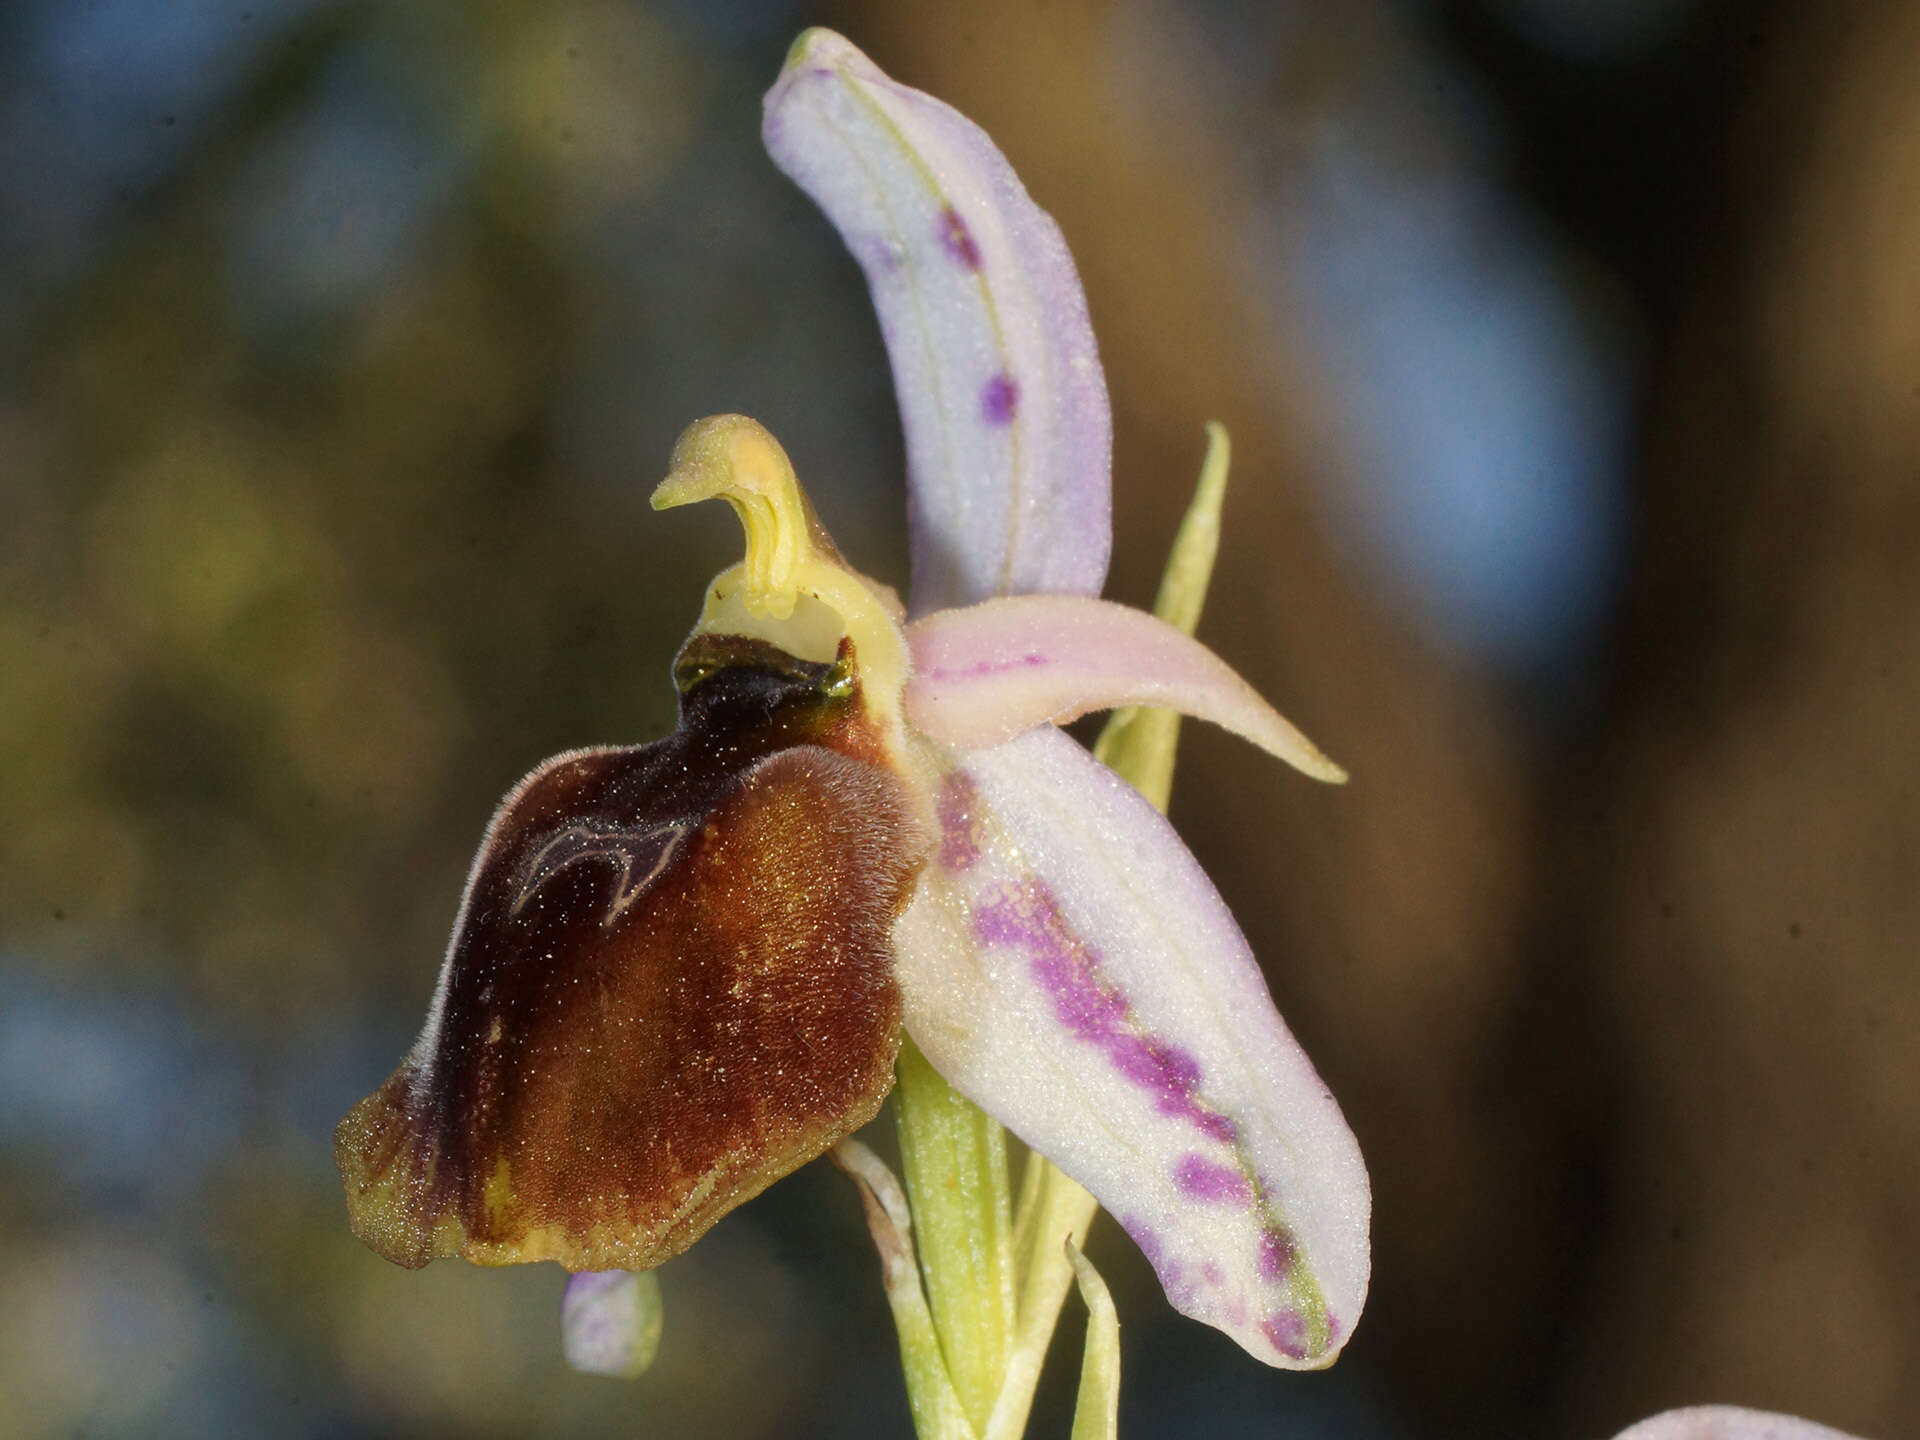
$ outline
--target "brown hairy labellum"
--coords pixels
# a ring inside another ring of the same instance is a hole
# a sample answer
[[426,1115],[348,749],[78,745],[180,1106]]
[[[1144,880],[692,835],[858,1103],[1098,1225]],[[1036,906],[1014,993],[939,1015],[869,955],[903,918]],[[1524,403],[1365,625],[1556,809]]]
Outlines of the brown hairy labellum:
[[889,940],[926,848],[923,830],[863,708],[847,643],[837,664],[804,663],[762,641],[700,634],[675,664],[682,695],[677,731],[648,746],[573,751],[548,760],[512,791],[496,813],[477,856],[426,1028],[395,1074],[340,1122],[334,1142],[356,1233],[385,1257],[412,1268],[446,1255],[490,1264],[552,1259],[571,1269],[646,1269],[687,1248],[721,1216],[872,1118],[891,1084],[902,1011]]

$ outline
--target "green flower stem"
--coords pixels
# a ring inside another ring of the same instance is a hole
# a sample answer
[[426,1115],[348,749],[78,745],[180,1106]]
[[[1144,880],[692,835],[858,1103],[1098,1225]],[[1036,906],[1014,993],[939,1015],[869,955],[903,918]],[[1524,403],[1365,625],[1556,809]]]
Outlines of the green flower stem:
[[1002,1385],[1015,1318],[1012,1232],[1006,1147],[1002,1127],[946,1084],[910,1039],[904,1043],[897,1067],[896,1103],[904,1178],[917,1232],[928,1301],[956,1394],[975,1429],[984,1427]]
[[1032,1315],[1056,1315],[1072,1277],[1061,1243],[1063,1239],[1080,1244],[1097,1206],[1092,1196],[1044,1157],[1030,1151],[1023,1175],[1023,1191],[1014,1229],[1014,1251],[1017,1273],[1021,1278],[1018,1313],[1023,1331]]
[[1047,1350],[1074,1274],[1066,1246],[1082,1244],[1098,1205],[1090,1194],[1044,1157],[1030,1151],[1023,1176],[1022,1195],[1015,1226],[1014,1255],[1020,1283],[1015,1336],[1005,1378],[985,1432],[986,1440],[1016,1440],[1023,1434]]
[[901,1349],[903,1371],[915,1433],[922,1440],[976,1440],[976,1434],[955,1393],[922,1285],[911,1234],[911,1212],[899,1182],[878,1156],[857,1140],[841,1140],[830,1157],[856,1184],[881,1263],[883,1286],[894,1318]]
[[[1111,1440],[1116,1432],[1119,1367],[1118,1322],[1107,1288],[1079,1250],[1097,1207],[1091,1195],[1039,1154],[1028,1155],[1017,1216],[1011,1223],[1004,1133],[998,1124],[949,1087],[908,1039],[900,1055],[895,1100],[911,1222],[920,1239],[917,1275],[905,1213],[888,1222],[878,1178],[861,1179],[899,1331],[915,1430],[922,1440],[1019,1440],[1025,1429],[1042,1363],[1069,1288],[1077,1277],[1090,1317],[1072,1440]],[[1215,560],[1230,451],[1226,430],[1214,421],[1196,495],[1176,537],[1154,610],[1158,617],[1192,635],[1198,623]],[[1164,812],[1169,801],[1180,719],[1176,712],[1138,707],[1115,712],[1093,752]],[[892,1178],[864,1148],[842,1143],[862,1154],[890,1185]]]

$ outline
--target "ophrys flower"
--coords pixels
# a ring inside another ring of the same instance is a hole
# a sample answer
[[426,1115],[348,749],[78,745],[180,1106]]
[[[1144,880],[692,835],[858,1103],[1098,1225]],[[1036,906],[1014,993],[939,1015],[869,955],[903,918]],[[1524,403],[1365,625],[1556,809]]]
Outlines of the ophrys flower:
[[645,1269],[682,1250],[724,1213],[871,1118],[890,1086],[902,1025],[949,1083],[1090,1189],[1142,1246],[1175,1304],[1276,1365],[1324,1365],[1349,1335],[1367,1289],[1368,1188],[1357,1148],[1332,1098],[1280,1020],[1239,930],[1192,857],[1156,810],[1055,726],[1098,707],[1148,703],[1215,720],[1323,780],[1342,774],[1213,654],[1154,617],[1098,600],[1109,544],[1109,408],[1084,302],[1064,241],[981,131],[942,103],[891,82],[840,37],[813,30],[797,44],[766,105],[768,149],[831,217],[867,272],[890,351],[908,439],[914,618],[833,548],[773,437],[739,415],[701,420],[682,437],[656,505],[723,497],[743,520],[747,558],[717,578],[674,670],[682,716],[673,736],[646,746],[573,751],[546,762],[507,796],[482,842],[422,1037],[391,1079],[341,1123],[337,1146],[358,1233],[391,1259],[556,1260],[574,1270]]

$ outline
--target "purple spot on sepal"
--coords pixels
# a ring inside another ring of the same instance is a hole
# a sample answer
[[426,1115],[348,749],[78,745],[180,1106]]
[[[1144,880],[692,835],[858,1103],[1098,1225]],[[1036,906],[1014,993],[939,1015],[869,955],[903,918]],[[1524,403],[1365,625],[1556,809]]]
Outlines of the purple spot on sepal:
[[1188,1274],[1186,1265],[1168,1253],[1164,1238],[1155,1230],[1139,1220],[1120,1219],[1121,1228],[1135,1243],[1156,1273],[1169,1297],[1178,1305],[1191,1303],[1198,1294],[1198,1289]]
[[1201,1111],[1190,1116],[1196,1127],[1211,1138],[1230,1145],[1238,1143],[1238,1129],[1234,1122],[1225,1115],[1211,1111]]
[[1276,1349],[1292,1358],[1304,1359],[1308,1352],[1305,1320],[1298,1312],[1289,1310],[1269,1315],[1261,1324],[1262,1333]]
[[1174,1179],[1177,1186],[1187,1196],[1205,1203],[1224,1204],[1245,1204],[1251,1197],[1251,1187],[1246,1177],[1235,1167],[1212,1161],[1196,1153],[1188,1153],[1177,1162],[1174,1171]]
[[1123,996],[1098,981],[1090,955],[1068,926],[1049,890],[1034,882],[977,907],[972,928],[983,943],[1021,946],[1028,951],[1032,975],[1051,1000],[1056,1019],[1080,1040],[1109,1045],[1132,1037],[1119,1030],[1128,1010]]
[[857,242],[849,242],[856,247],[857,257],[864,257],[864,262],[870,269],[889,276],[902,269],[909,258],[908,249],[897,239],[884,234],[870,237],[860,237]]
[[1131,1238],[1151,1265],[1158,1269],[1165,1257],[1165,1246],[1158,1232],[1139,1220],[1121,1219],[1119,1223],[1124,1232]]
[[982,415],[988,423],[997,426],[1010,425],[1017,414],[1019,402],[1019,389],[1016,381],[1008,373],[1000,372],[988,381],[982,390]]
[[1123,996],[1088,981],[1059,953],[1042,953],[1034,958],[1033,969],[1036,978],[1051,997],[1057,1019],[1079,1039],[1096,1042],[1107,1042],[1126,1017],[1127,1007]]
[[1285,1281],[1297,1260],[1297,1245],[1290,1236],[1278,1228],[1269,1228],[1261,1231],[1258,1260],[1260,1274],[1267,1280],[1276,1282]]
[[943,780],[936,802],[937,816],[941,832],[939,863],[946,870],[954,872],[962,871],[977,863],[982,853],[982,826],[978,812],[979,800],[977,786],[964,771],[954,771]]
[[1198,1062],[1183,1050],[1156,1039],[1129,1033],[1113,1037],[1110,1053],[1114,1066],[1135,1083],[1159,1093],[1161,1114],[1183,1114],[1188,1100],[1197,1085],[1200,1073]]
[[982,267],[982,258],[977,243],[964,220],[951,205],[942,208],[939,219],[941,244],[950,257],[970,270],[977,271]]
[[1042,882],[1030,881],[976,905],[971,928],[982,944],[1016,946],[1026,950],[1031,974],[1049,998],[1056,1019],[1077,1039],[1101,1046],[1114,1069],[1133,1084],[1154,1094],[1158,1113],[1184,1119],[1208,1137],[1231,1145],[1238,1138],[1235,1124],[1197,1098],[1203,1074],[1198,1061],[1183,1049],[1135,1030],[1126,996],[1101,976],[1096,956],[1068,923],[1051,891]]

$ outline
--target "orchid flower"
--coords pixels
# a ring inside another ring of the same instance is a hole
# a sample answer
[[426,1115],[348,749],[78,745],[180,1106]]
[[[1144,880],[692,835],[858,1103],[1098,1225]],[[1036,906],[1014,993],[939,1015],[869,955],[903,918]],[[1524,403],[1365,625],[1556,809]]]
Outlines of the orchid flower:
[[[1276,1013],[1258,966],[1218,894],[1155,806],[1056,727],[1093,709],[1146,705],[1209,719],[1323,781],[1345,776],[1227,666],[1174,624],[1098,599],[1109,551],[1109,405],[1083,295],[1063,238],[982,131],[944,104],[892,81],[838,35],[803,34],[766,101],[764,138],[775,161],[824,209],[866,271],[890,355],[907,439],[914,568],[909,606],[846,562],[825,533],[779,444],[753,420],[724,414],[695,423],[678,442],[655,508],[724,498],[745,529],[746,558],[716,578],[673,670],[681,711],[675,733],[645,746],[572,750],[540,765],[501,802],[475,858],[423,1033],[391,1078],[342,1121],[335,1144],[356,1232],[389,1260],[557,1261],[574,1272],[642,1272],[681,1252],[728,1211],[871,1120],[900,1070],[923,1064],[1095,1196],[1143,1249],[1173,1304],[1277,1367],[1324,1366],[1350,1336],[1367,1290],[1369,1190],[1358,1148],[1331,1095]],[[580,1350],[632,1369],[629,1351],[590,1333],[599,1311],[582,1295]],[[882,1235],[889,1177],[861,1172]],[[596,1280],[631,1309],[633,1289]]]
[[1857,1438],[1820,1424],[1791,1416],[1736,1407],[1713,1405],[1692,1407],[1665,1412],[1640,1422],[1617,1435],[1614,1440],[1857,1440]]

